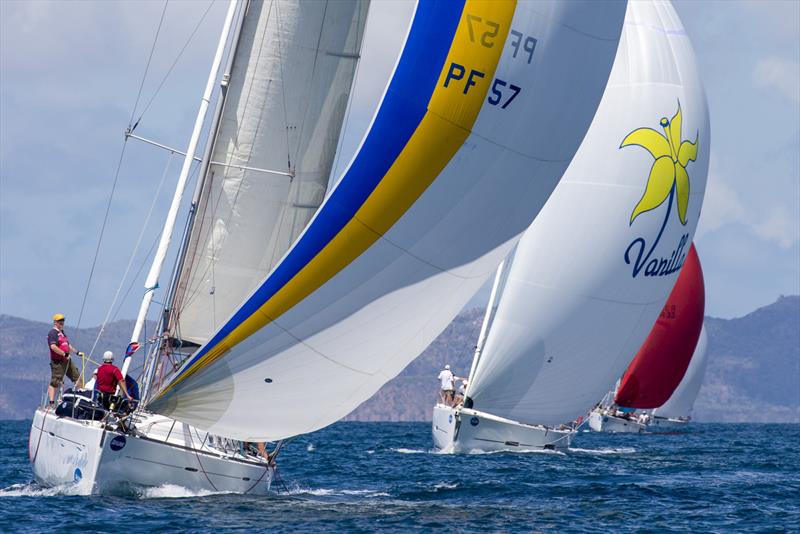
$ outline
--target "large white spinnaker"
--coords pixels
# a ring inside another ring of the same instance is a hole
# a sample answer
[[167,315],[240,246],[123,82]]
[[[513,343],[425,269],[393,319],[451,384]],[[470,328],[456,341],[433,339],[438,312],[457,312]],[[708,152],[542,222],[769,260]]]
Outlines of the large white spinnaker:
[[419,2],[408,26],[372,15],[381,3],[373,3],[368,22],[407,29],[403,47],[385,59],[397,63],[371,125],[346,171],[289,252],[212,338],[190,357],[150,403],[151,409],[219,434],[243,439],[278,439],[318,429],[340,419],[398,373],[438,335],[500,263],[541,208],[571,160],[596,110],[616,51],[625,5],[619,2],[488,2],[469,0],[465,2]]
[[612,387],[642,344],[672,289],[691,244],[704,197],[709,157],[709,123],[706,99],[690,42],[672,6],[666,2],[629,2],[616,60],[598,112],[573,162],[541,213],[519,242],[507,282],[468,395],[475,409],[521,422],[554,425],[570,421],[586,412]]
[[699,339],[685,374],[679,385],[666,403],[653,412],[662,418],[685,418],[689,416],[701,388],[707,365],[707,354],[708,338],[705,326],[703,326]]
[[323,200],[350,91],[366,19],[368,1],[346,0],[307,2],[288,0],[250,1],[234,57],[223,110],[173,304],[172,334],[183,340],[202,345],[257,286],[298,237]]

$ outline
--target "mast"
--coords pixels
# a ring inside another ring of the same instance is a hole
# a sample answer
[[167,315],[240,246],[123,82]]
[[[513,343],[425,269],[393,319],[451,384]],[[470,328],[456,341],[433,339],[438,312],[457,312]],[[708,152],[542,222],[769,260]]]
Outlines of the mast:
[[[131,338],[131,343],[138,342],[142,331],[154,292],[158,285],[158,281],[171,239],[182,197],[184,192],[207,112],[220,65],[236,9],[237,0],[230,0],[225,20],[195,123],[189,142],[180,175],[155,256],[145,283],[145,292]],[[124,378],[130,365],[131,356],[126,356],[121,370]]]
[[[228,54],[229,59],[220,81],[220,94],[215,106],[208,137],[201,162],[199,177],[193,196],[187,223],[182,236],[181,242],[172,275],[161,320],[160,333],[168,327],[169,318],[177,288],[178,278],[188,250],[188,243],[197,213],[199,199],[207,177],[207,172],[211,162],[213,148],[215,143],[220,121],[226,100],[232,66],[250,0],[244,0],[238,3],[241,7]],[[153,348],[143,374],[141,399],[145,399],[149,391],[151,383],[157,367],[158,355],[161,348],[160,344],[156,344]]]
[[497,309],[497,301],[499,290],[503,276],[503,271],[506,264],[511,262],[511,256],[499,264],[497,269],[486,311],[477,343],[468,379],[468,384],[465,393],[465,404],[468,397],[469,399],[469,392],[473,382],[473,376],[476,370],[480,357],[482,351],[484,347],[490,323],[492,322],[495,313]]

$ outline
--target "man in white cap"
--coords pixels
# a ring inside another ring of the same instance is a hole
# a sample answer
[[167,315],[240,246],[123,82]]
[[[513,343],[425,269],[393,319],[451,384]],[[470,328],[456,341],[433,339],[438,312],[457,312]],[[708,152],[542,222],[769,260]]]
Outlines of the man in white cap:
[[447,405],[452,405],[454,399],[455,385],[455,378],[450,369],[450,365],[448,363],[437,377],[440,381],[441,385],[441,392],[442,402]]
[[127,390],[126,384],[121,372],[113,363],[114,355],[112,351],[106,351],[103,355],[103,364],[98,369],[95,384],[95,389],[99,391],[99,399],[102,405],[108,410],[111,403],[111,398],[116,392],[118,385],[125,397],[130,400],[131,398]]

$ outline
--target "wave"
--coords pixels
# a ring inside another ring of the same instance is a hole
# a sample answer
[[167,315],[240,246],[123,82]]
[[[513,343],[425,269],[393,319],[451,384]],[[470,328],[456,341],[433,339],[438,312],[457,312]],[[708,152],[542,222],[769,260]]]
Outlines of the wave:
[[562,451],[549,449],[503,449],[488,451],[477,449],[473,449],[468,452],[469,455],[483,455],[506,454],[510,453],[515,454],[541,454],[562,456],[566,454]]
[[157,487],[144,488],[138,489],[136,492],[139,498],[146,499],[181,498],[190,498],[203,497],[211,495],[225,494],[230,492],[221,491],[199,490],[192,490],[178,485],[170,484],[165,484]]
[[295,486],[282,494],[295,496],[300,495],[307,495],[319,497],[342,496],[380,497],[385,497],[390,495],[381,491],[365,489],[338,489],[316,488],[306,488]]
[[426,454],[435,453],[435,451],[428,450],[424,449],[419,449],[397,448],[390,448],[390,451],[402,454]]
[[609,447],[596,449],[570,448],[568,449],[570,453],[586,454],[593,455],[608,455],[629,454],[633,454],[637,452],[633,447],[619,447],[615,448]]
[[15,484],[6,488],[0,489],[0,497],[42,497],[82,495],[86,494],[85,488],[75,484],[51,487],[45,487],[33,482],[25,484]]

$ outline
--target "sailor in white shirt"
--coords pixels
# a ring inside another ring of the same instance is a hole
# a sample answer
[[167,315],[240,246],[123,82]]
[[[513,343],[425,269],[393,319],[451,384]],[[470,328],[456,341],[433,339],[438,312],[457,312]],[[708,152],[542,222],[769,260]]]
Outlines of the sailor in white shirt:
[[441,381],[441,389],[442,401],[444,404],[451,405],[454,399],[455,385],[455,377],[450,369],[450,365],[445,365],[444,370],[440,372],[437,378]]

